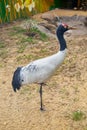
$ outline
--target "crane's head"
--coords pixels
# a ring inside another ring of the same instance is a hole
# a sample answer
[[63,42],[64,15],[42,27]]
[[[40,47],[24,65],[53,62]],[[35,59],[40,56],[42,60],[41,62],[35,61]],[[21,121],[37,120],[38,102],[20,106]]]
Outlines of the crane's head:
[[65,32],[71,29],[72,29],[72,30],[77,28],[73,27],[72,27],[66,24],[62,23],[58,26],[57,30],[57,34],[60,33],[60,34],[64,34],[64,32]]
[[19,90],[21,86],[20,73],[22,67],[18,67],[15,71],[13,75],[12,83],[13,89],[16,93],[16,90]]
[[63,35],[64,33],[65,32],[69,30],[68,27],[68,25],[66,24],[61,23],[58,27],[57,30],[57,35]]

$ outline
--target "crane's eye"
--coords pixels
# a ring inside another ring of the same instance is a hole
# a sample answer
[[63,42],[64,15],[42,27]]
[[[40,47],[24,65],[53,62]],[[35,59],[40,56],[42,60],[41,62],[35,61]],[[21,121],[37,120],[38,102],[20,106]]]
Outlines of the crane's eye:
[[68,25],[63,23],[62,26],[67,29],[68,29]]

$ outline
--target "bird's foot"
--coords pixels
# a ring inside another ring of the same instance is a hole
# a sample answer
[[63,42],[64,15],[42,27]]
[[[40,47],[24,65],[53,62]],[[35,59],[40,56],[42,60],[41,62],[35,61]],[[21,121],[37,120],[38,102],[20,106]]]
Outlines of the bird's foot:
[[45,111],[45,110],[42,106],[40,109],[41,111]]

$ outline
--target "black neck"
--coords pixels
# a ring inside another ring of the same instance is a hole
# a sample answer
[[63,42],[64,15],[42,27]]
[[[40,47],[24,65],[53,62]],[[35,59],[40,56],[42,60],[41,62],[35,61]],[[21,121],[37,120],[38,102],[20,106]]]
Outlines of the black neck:
[[64,33],[59,33],[61,32],[58,33],[57,31],[57,35],[60,45],[60,51],[62,51],[66,49],[67,47],[66,42],[64,38]]

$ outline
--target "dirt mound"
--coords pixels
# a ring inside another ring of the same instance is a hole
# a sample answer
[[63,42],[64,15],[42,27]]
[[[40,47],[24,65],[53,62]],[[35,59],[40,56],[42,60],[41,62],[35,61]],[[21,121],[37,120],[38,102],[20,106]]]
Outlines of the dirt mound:
[[[87,22],[87,17],[86,12],[82,11],[66,10],[54,9],[56,10],[49,11],[45,13],[36,15],[32,17],[40,21],[41,25],[43,22],[43,26],[47,28],[46,29],[48,28],[49,31],[49,23],[50,25],[50,31],[51,29],[53,33],[56,32],[54,31],[56,27],[57,27],[59,22],[61,22],[71,25],[69,26],[73,26],[77,27],[77,30],[73,31],[74,32],[73,35],[86,35],[87,33],[87,24],[86,26]],[[54,25],[54,29],[53,31],[53,27]]]
[[42,22],[41,20],[39,24],[40,26],[41,27],[38,26],[39,29],[44,32],[48,34],[49,36],[49,33],[51,37],[53,33],[55,36],[55,31],[58,25],[58,24],[63,23],[65,23],[69,25],[70,26],[76,27],[77,29],[73,31],[72,30],[72,35],[76,35],[74,36],[79,35],[86,35],[87,33],[87,24],[86,26],[87,22],[87,19],[86,21],[87,17],[85,16],[80,16],[76,15],[72,16],[59,16],[61,17],[57,16],[53,17],[49,17],[50,14],[48,14],[48,18],[46,14],[46,17],[42,17]]

